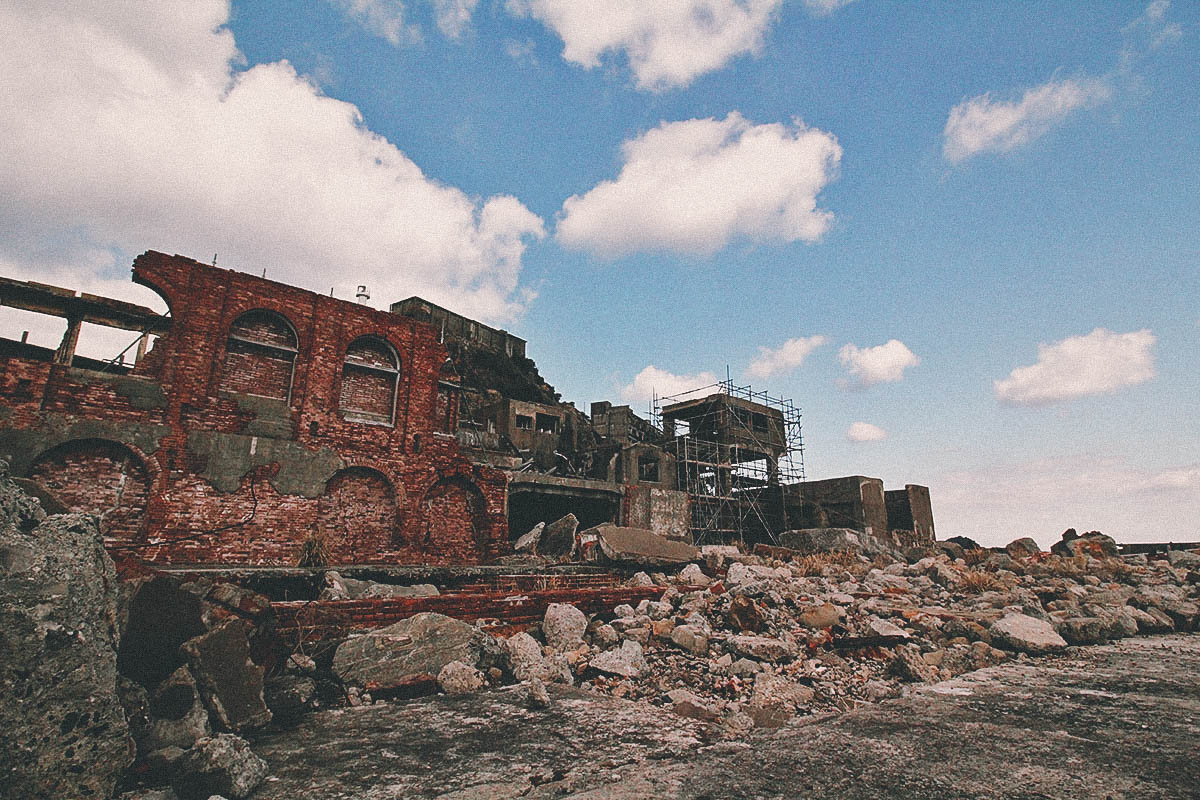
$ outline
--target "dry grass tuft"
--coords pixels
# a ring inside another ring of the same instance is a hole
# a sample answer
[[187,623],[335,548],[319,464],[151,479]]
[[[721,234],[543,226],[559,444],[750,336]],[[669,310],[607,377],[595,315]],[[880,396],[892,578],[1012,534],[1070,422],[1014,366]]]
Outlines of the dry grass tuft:
[[976,570],[968,570],[963,573],[960,584],[961,590],[968,593],[978,594],[998,588],[999,583],[995,575],[988,572]]
[[300,553],[297,560],[297,566],[317,568],[328,566],[331,555],[328,543],[324,535],[318,531],[313,531],[302,541]]

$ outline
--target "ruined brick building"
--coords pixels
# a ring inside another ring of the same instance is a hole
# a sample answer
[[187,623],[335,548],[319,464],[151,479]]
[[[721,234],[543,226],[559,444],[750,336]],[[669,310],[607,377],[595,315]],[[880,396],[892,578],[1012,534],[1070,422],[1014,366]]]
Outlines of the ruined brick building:
[[[667,406],[659,419],[643,420],[626,407],[594,402],[589,416],[562,401],[526,356],[525,341],[414,297],[395,304],[387,312],[152,250],[135,259],[132,280],[158,292],[170,310],[165,316],[132,304],[30,282],[0,279],[0,304],[66,319],[66,332],[57,350],[0,338],[0,454],[16,474],[37,482],[70,509],[98,512],[110,547],[164,563],[295,564],[307,538],[322,539],[334,564],[467,564],[492,562],[511,551],[511,541],[537,523],[574,512],[583,528],[605,522],[647,528],[670,538],[739,537],[764,540],[786,528],[832,525],[934,538],[927,490],[915,486],[884,494],[881,482],[863,477],[804,483],[786,464],[788,421],[775,407],[722,386],[695,400]],[[85,359],[74,353],[84,323],[128,330],[137,341],[133,363]]]

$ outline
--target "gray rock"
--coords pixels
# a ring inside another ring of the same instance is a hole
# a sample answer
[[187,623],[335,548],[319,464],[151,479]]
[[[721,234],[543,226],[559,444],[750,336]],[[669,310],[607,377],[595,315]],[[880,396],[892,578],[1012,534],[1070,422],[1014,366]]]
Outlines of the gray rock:
[[732,652],[743,657],[756,659],[760,661],[779,662],[790,661],[795,655],[793,647],[787,642],[777,639],[763,636],[745,635],[737,635],[730,638],[728,643]]
[[517,680],[525,681],[535,676],[540,676],[545,667],[544,660],[541,647],[535,639],[527,633],[522,631],[517,633],[501,642],[507,668]]
[[544,683],[536,677],[532,677],[528,683],[526,702],[527,707],[537,710],[543,710],[550,707],[551,703],[551,698]]
[[438,674],[437,682],[440,689],[447,694],[453,695],[469,694],[480,690],[485,684],[484,676],[474,667],[459,661],[452,661],[445,665]]
[[1011,541],[1005,548],[1007,554],[1013,558],[1027,558],[1036,555],[1041,552],[1041,548],[1035,540],[1029,537],[1024,537]]
[[1064,621],[1055,626],[1057,631],[1068,644],[1075,645],[1085,645],[1098,644],[1108,641],[1109,637],[1107,635],[1108,625],[1102,620],[1096,617],[1075,617]]
[[172,782],[172,787],[182,800],[205,800],[215,794],[238,800],[248,797],[267,777],[268,769],[266,762],[253,753],[248,742],[239,736],[228,734],[217,734],[201,739],[175,763],[176,775]]
[[618,644],[620,640],[620,636],[612,625],[606,624],[601,624],[594,627],[592,631],[591,637],[593,645],[602,651]]
[[571,650],[583,643],[585,632],[587,628],[587,616],[572,604],[552,603],[547,607],[542,624],[542,630],[548,645],[556,650]]
[[201,699],[195,679],[186,666],[181,666],[156,689],[148,705],[149,724],[147,733],[139,742],[139,748],[143,753],[170,747],[176,747],[186,750],[198,740],[211,734],[208,711]]
[[121,773],[134,759],[134,746],[117,690],[117,584],[114,566],[104,551],[94,516],[75,514],[45,518],[40,505],[20,491],[8,477],[7,465],[0,461],[0,766],[0,792],[20,790],[23,797],[110,797]]
[[672,643],[681,648],[696,655],[706,655],[708,651],[708,638],[704,630],[694,625],[679,625],[672,630],[670,636]]
[[720,717],[719,706],[714,702],[704,699],[687,689],[679,688],[667,693],[673,711],[680,716],[705,721],[714,721]]
[[872,635],[883,637],[897,637],[903,639],[907,639],[911,638],[910,634],[906,631],[898,626],[888,621],[875,619],[869,622],[868,627]]
[[841,609],[833,604],[826,603],[819,606],[811,606],[796,614],[796,621],[799,625],[813,629],[828,628],[838,623],[841,615]]
[[907,682],[915,682],[932,683],[938,679],[937,670],[925,661],[918,648],[913,645],[898,647],[894,656],[888,667],[889,672]]
[[561,561],[569,561],[575,553],[576,547],[576,534],[578,527],[578,520],[574,514],[569,514],[547,525],[542,532],[537,547],[537,554],[543,556]]
[[628,582],[628,585],[635,587],[648,587],[654,585],[653,579],[646,573],[642,571],[639,571],[632,576]]
[[1073,538],[1068,538],[1068,534],[1064,533],[1064,538],[1051,546],[1051,552],[1063,556],[1071,557],[1084,554],[1097,557],[1115,557],[1119,555],[1119,547],[1113,538],[1096,531],[1092,531]]
[[538,522],[530,531],[518,538],[513,547],[515,552],[520,553],[535,554],[543,531],[546,526],[546,522]]
[[642,646],[637,642],[627,639],[622,642],[621,646],[601,653],[591,658],[589,664],[591,668],[604,673],[630,678],[636,678],[648,669]]
[[346,684],[392,689],[421,682],[432,682],[447,663],[457,660],[469,664],[477,664],[482,651],[482,634],[466,623],[437,613],[421,613],[393,624],[347,640],[337,647],[332,665],[335,675]]
[[696,586],[708,586],[712,581],[701,569],[698,565],[693,563],[685,566],[680,572],[678,576],[681,582]]
[[1006,616],[992,624],[989,630],[993,643],[1003,648],[1035,655],[1058,651],[1067,647],[1067,642],[1057,633],[1049,622],[1022,614],[1013,613]]
[[264,699],[275,720],[285,722],[297,719],[310,709],[317,695],[317,689],[315,681],[311,677],[295,675],[283,675],[267,680],[264,686]]
[[263,698],[263,681],[264,669],[251,661],[248,636],[251,627],[244,620],[232,619],[206,633],[185,642],[180,648],[188,660],[190,670],[195,679],[201,695],[215,722],[226,730],[237,732],[254,729],[270,722],[271,714]]

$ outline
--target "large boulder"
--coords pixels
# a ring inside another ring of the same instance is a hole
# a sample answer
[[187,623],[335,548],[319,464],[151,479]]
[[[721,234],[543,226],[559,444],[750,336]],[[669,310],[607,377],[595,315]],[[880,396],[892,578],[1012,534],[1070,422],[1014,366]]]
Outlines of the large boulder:
[[1059,651],[1067,648],[1067,643],[1056,631],[1051,623],[1024,614],[1014,613],[1006,616],[990,625],[989,633],[993,643],[1002,648],[1037,655]]
[[392,689],[424,682],[432,682],[446,664],[457,660],[472,666],[478,664],[482,651],[482,634],[469,624],[438,613],[421,613],[393,624],[347,640],[337,647],[333,662],[333,672],[346,684],[384,689]]
[[244,620],[232,619],[207,632],[184,643],[180,648],[188,660],[191,672],[195,677],[200,693],[214,720],[225,730],[239,732],[263,726],[271,720],[271,714],[263,698],[263,669],[251,661],[248,635],[252,627]]
[[253,753],[246,739],[230,734],[218,734],[200,740],[176,762],[172,787],[181,800],[205,800],[215,794],[233,800],[244,800],[261,784],[268,774],[267,763]]
[[1051,546],[1051,552],[1062,556],[1071,557],[1084,554],[1095,557],[1114,557],[1119,555],[1119,547],[1113,538],[1096,531],[1091,531],[1081,535],[1075,535],[1074,530],[1070,528],[1063,536],[1062,540]]
[[1035,540],[1029,537],[1024,537],[1014,540],[1005,546],[1005,550],[1010,557],[1015,558],[1027,558],[1039,554],[1042,550]]
[[545,526],[541,533],[536,549],[537,554],[545,557],[562,561],[568,561],[574,556],[576,549],[576,534],[579,522],[574,514],[569,514]]
[[38,503],[19,490],[8,476],[7,466],[0,462],[0,787],[0,793],[16,791],[23,798],[109,797],[134,755],[134,745],[117,691],[117,578],[94,517],[77,513],[47,518]]
[[572,649],[583,643],[587,625],[587,616],[581,611],[571,604],[551,603],[546,610],[542,625],[543,633],[549,646],[558,650]]
[[783,662],[792,660],[795,656],[795,651],[792,645],[785,641],[765,636],[747,635],[734,635],[728,641],[728,646],[733,653],[747,658],[771,662]]
[[516,553],[533,554],[537,552],[537,548],[543,531],[547,524],[543,521],[536,524],[530,531],[518,538],[514,544],[513,548]]

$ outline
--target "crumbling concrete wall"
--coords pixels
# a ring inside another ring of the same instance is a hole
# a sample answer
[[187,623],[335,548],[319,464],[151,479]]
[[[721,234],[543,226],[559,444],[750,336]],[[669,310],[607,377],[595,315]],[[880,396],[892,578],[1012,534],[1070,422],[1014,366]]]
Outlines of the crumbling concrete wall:
[[911,535],[911,541],[904,544],[917,546],[930,543],[936,540],[929,490],[926,486],[908,484],[904,489],[885,491],[888,524],[891,531],[905,532]]
[[688,494],[681,491],[645,485],[626,486],[626,498],[622,522],[625,526],[646,529],[666,538],[687,541],[691,541],[691,517]]
[[[13,356],[0,356],[0,458],[10,459],[15,474],[39,478],[75,508],[104,513],[102,526],[110,547],[136,548],[141,556],[164,562],[294,563],[305,537],[316,531],[327,536],[334,563],[470,563],[492,559],[507,548],[505,473],[464,459],[453,436],[444,435],[445,400],[438,408],[438,377],[448,355],[432,328],[407,318],[177,256],[149,252],[136,259],[133,279],[157,291],[172,309],[172,327],[131,374],[117,376]],[[356,381],[347,394],[347,350],[365,337],[396,354],[399,372],[388,381]],[[355,512],[363,491],[394,499],[395,511]],[[260,336],[268,341],[259,357],[237,337]],[[465,535],[446,542],[452,519],[468,522]],[[364,391],[375,419],[366,421],[346,405],[363,406]],[[350,490],[348,474],[357,474],[362,488]],[[260,322],[267,318],[286,321],[286,327]],[[446,491],[447,480],[460,489]]]
[[879,536],[888,533],[887,509],[882,480],[861,476],[850,476],[816,481],[808,481],[789,488],[788,507],[789,524],[796,528],[845,527]]

